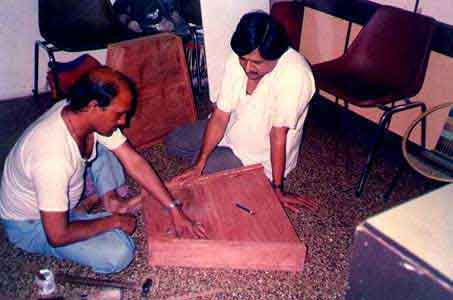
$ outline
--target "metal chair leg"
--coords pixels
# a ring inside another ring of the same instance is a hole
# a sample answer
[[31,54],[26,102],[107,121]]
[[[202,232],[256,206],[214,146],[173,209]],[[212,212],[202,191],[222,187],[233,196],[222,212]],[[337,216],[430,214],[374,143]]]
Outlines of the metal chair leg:
[[[356,189],[356,196],[360,197],[363,191],[365,183],[369,174],[371,168],[371,164],[379,145],[379,142],[385,129],[390,121],[393,114],[403,111],[415,108],[420,108],[422,112],[426,111],[426,105],[422,102],[409,102],[409,103],[402,105],[392,107],[385,111],[380,120],[377,131],[371,144],[371,148],[368,156],[367,161]],[[424,147],[426,144],[426,119],[422,119],[421,142]]]
[[390,184],[386,192],[384,193],[383,198],[384,202],[388,202],[389,198],[391,194],[394,190],[397,184],[405,169],[405,165],[404,161],[402,162],[401,162],[399,167]]
[[363,191],[365,183],[368,177],[371,167],[372,162],[377,151],[379,147],[379,143],[382,138],[383,133],[386,126],[388,121],[389,122],[392,116],[393,111],[386,111],[382,116],[372,142],[370,151],[368,155],[367,162],[362,172],[362,174],[356,189],[355,196],[360,197]]
[[[426,146],[426,128],[427,126],[426,117],[421,120],[421,144],[424,149]],[[424,103],[420,103],[420,107],[421,111],[422,114],[426,112],[427,110],[427,108],[425,104]]]
[[[385,203],[388,201],[391,194],[395,188],[406,167],[404,160],[400,163],[400,165],[397,171],[392,180],[387,190],[383,195],[383,199]],[[421,144],[425,149],[426,145],[426,118],[421,119]],[[425,113],[427,109],[425,104],[424,103],[420,103],[421,114]]]
[[36,41],[34,47],[34,81],[33,85],[32,94],[33,99],[36,103],[37,100],[38,94],[38,87],[39,81],[38,83],[39,77],[38,79],[39,73],[39,43],[40,42]]
[[60,85],[55,67],[56,61],[54,53],[61,50],[55,47],[48,42],[36,40],[34,50],[34,59],[35,63],[34,68],[34,83],[32,93],[34,101],[37,101],[39,85],[39,47],[43,48],[47,54],[49,59],[48,66],[53,74],[54,78],[57,97],[61,95]]

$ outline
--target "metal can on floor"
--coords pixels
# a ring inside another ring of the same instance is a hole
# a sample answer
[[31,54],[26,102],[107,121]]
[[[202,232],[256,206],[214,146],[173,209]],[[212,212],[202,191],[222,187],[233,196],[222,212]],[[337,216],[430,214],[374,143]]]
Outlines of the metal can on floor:
[[56,285],[54,277],[54,275],[51,270],[47,269],[42,269],[38,271],[38,272],[35,276],[35,284],[37,285],[38,289],[38,294],[44,296],[52,294],[56,289]]

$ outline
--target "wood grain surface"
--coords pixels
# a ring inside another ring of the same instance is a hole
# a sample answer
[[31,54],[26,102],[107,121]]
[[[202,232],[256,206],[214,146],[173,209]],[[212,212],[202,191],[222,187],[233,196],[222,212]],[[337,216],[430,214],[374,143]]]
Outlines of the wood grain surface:
[[[152,265],[249,269],[302,271],[306,248],[299,239],[265,176],[261,165],[254,165],[204,176],[184,185],[172,184],[167,185],[172,194],[183,203],[182,210],[192,219],[203,224],[207,232],[208,239],[202,240],[186,235],[176,238],[168,211],[157,202],[152,200],[145,203],[144,208],[145,226],[148,238],[149,261]],[[252,215],[237,207],[236,202],[256,212]]]
[[163,137],[173,129],[179,126],[196,120],[196,113],[190,79],[181,40],[178,36],[168,33],[164,33],[121,42],[109,45],[107,52],[107,65],[127,75],[136,85],[138,92],[138,99],[136,111],[130,122],[130,127],[124,130],[129,140],[136,148],[141,149],[161,141]]

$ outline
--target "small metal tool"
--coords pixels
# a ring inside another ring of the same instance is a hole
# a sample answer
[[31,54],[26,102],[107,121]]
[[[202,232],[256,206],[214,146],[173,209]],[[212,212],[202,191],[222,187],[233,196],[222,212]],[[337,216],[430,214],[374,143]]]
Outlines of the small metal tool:
[[79,276],[61,273],[57,273],[55,278],[58,283],[67,283],[83,285],[89,286],[100,287],[109,287],[123,289],[127,289],[136,290],[140,288],[136,283],[127,281],[107,280]]
[[234,204],[237,206],[235,207],[237,207],[251,215],[255,215],[255,211],[254,211],[243,205],[239,203]]
[[142,286],[141,299],[142,300],[149,300],[148,296],[153,286],[153,282],[151,278],[149,278],[145,280]]

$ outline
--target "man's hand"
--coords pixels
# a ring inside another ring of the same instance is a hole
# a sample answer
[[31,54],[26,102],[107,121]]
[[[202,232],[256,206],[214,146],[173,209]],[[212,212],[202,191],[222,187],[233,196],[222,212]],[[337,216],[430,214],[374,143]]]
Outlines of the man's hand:
[[297,207],[299,206],[304,207],[308,209],[313,212],[316,212],[319,208],[319,203],[315,202],[314,200],[309,198],[305,196],[300,196],[296,194],[292,193],[287,193],[282,191],[276,188],[275,192],[277,196],[283,207],[287,208],[293,212],[298,214],[301,210]]
[[182,212],[179,208],[172,209],[172,218],[176,236],[178,237],[189,236],[206,239],[207,235],[205,229],[201,223],[196,222],[192,220]]
[[135,214],[142,206],[144,198],[144,194],[140,194],[127,200],[125,199],[121,199],[115,192],[115,195],[111,195],[108,197],[103,197],[103,205],[106,211],[113,213],[122,214]]
[[181,184],[188,183],[200,177],[204,168],[204,164],[197,164],[190,168],[184,171],[184,172],[170,180],[168,183],[171,184]]
[[119,229],[123,231],[129,235],[133,234],[136,228],[136,219],[133,215],[115,215],[113,216],[115,219],[118,225],[117,224],[117,229]]

